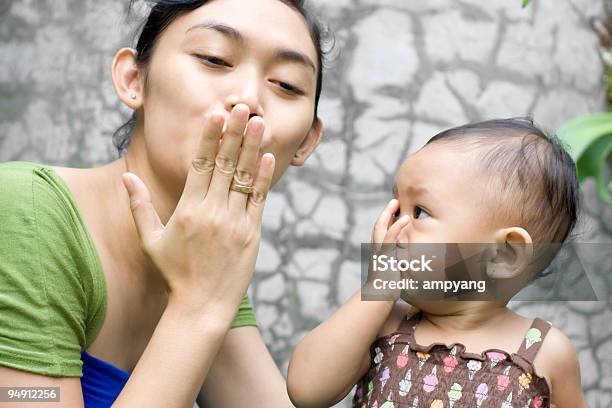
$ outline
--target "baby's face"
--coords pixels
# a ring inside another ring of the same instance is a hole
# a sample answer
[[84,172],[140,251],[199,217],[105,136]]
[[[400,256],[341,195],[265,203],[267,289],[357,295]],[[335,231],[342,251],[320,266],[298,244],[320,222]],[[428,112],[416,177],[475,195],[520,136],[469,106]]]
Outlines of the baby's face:
[[399,202],[400,208],[399,216],[410,215],[412,220],[402,231],[398,242],[407,243],[494,243],[494,233],[503,225],[494,225],[490,216],[491,209],[490,196],[482,172],[478,165],[479,160],[476,153],[469,153],[445,143],[432,143],[408,158],[401,166],[396,176],[394,193]]
[[[522,236],[515,231],[516,227],[512,221],[504,222],[491,215],[504,204],[491,186],[491,178],[483,173],[478,149],[467,151],[445,142],[434,142],[408,158],[399,169],[396,178],[394,193],[399,202],[399,216],[410,215],[411,220],[402,230],[398,238],[398,243],[415,244],[427,243],[448,244],[491,244],[487,245],[439,245],[433,246],[405,245],[405,257],[414,258],[413,251],[425,250],[429,254],[439,254],[433,262],[433,274],[428,272],[427,279],[445,279],[445,275],[441,274],[445,266],[438,262],[453,262],[449,265],[462,265],[454,261],[462,259],[465,273],[469,274],[469,279],[476,281],[486,279],[486,271],[482,268],[490,262],[513,266],[520,257],[508,256],[504,249],[508,240],[516,244]],[[402,298],[418,308],[431,313],[447,313],[456,312],[473,306],[476,301],[430,301],[417,297],[411,292],[402,291]],[[503,283],[504,292],[510,296],[524,286],[526,277],[521,275],[520,279],[503,279],[498,282],[498,290]],[[449,253],[448,248],[461,248],[460,253]],[[494,302],[506,303],[505,297]],[[526,242],[532,242],[527,234]],[[462,279],[467,279],[468,275],[462,275]],[[513,235],[507,235],[511,229]]]

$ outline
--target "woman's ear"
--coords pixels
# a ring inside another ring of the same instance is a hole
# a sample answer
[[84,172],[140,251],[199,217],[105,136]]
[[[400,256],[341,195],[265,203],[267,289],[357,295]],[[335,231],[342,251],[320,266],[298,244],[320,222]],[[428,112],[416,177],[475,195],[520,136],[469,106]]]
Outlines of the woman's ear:
[[491,259],[487,262],[486,269],[487,276],[492,279],[508,279],[517,277],[526,269],[531,262],[533,254],[533,245],[531,237],[527,231],[520,227],[510,227],[499,230],[496,234],[494,249]]
[[313,152],[320,142],[323,134],[323,122],[318,116],[316,120],[309,132],[292,159],[290,164],[294,166],[302,166],[306,160]]
[[112,63],[112,79],[115,90],[120,100],[132,110],[138,110],[142,105],[142,88],[140,71],[136,63],[136,59],[137,51],[131,48],[122,48],[116,54]]

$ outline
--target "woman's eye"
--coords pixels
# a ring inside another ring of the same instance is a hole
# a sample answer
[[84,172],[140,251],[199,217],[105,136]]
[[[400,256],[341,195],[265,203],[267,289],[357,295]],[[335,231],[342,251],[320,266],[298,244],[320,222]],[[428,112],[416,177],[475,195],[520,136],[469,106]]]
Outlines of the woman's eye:
[[398,219],[400,216],[401,212],[399,208],[396,210],[397,211],[393,213],[393,217],[396,219]]
[[414,218],[417,219],[422,219],[428,217],[429,215],[427,212],[420,207],[416,206],[414,210]]
[[277,81],[276,84],[284,91],[290,94],[295,95],[303,95],[304,93],[298,88],[288,83],[280,81]]
[[202,60],[208,65],[220,67],[231,67],[231,64],[230,64],[226,61],[220,58],[214,56],[202,55],[197,55],[198,58]]

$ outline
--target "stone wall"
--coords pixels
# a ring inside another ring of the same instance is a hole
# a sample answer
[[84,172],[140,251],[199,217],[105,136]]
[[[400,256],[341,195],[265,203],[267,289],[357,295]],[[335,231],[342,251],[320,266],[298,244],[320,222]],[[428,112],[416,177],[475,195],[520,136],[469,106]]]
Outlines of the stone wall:
[[[575,115],[602,110],[601,68],[588,18],[603,13],[601,0],[535,0],[524,10],[518,0],[375,0],[316,0],[315,4],[335,35],[336,46],[331,53],[319,112],[326,124],[325,141],[304,168],[290,170],[270,196],[265,215],[262,249],[250,292],[264,337],[281,369],[285,370],[292,348],[304,334],[328,316],[359,287],[359,243],[369,241],[371,225],[389,196],[395,168],[438,130],[470,121],[501,116],[533,115],[538,123],[551,131]],[[38,0],[0,1],[0,161],[23,160],[79,166],[100,164],[115,158],[110,135],[127,117],[128,112],[119,105],[110,82],[109,67],[115,50],[128,43],[129,31],[124,22],[126,0]],[[601,302],[512,303],[513,308],[529,316],[542,316],[570,335],[579,353],[584,389],[592,408],[612,407],[612,305],[608,299],[612,282],[609,273],[594,278]],[[585,241],[609,243],[612,239],[612,216],[610,208],[596,199],[591,183],[586,183],[582,236]]]

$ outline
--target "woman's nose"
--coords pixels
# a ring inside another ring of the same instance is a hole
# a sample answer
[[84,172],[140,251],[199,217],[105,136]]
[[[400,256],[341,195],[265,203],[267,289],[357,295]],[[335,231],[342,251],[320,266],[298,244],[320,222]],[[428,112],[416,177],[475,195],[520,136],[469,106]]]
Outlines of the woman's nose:
[[248,106],[250,111],[250,117],[257,116],[264,117],[264,110],[261,103],[258,90],[256,85],[251,84],[244,88],[239,90],[227,96],[225,103],[225,108],[229,113],[237,104],[244,104]]

